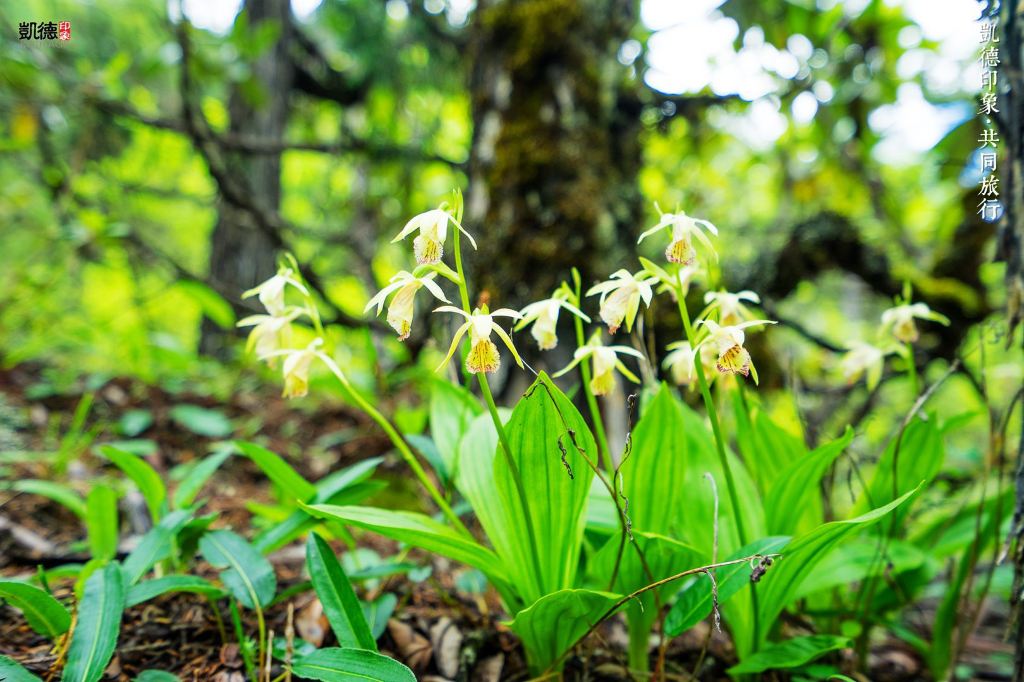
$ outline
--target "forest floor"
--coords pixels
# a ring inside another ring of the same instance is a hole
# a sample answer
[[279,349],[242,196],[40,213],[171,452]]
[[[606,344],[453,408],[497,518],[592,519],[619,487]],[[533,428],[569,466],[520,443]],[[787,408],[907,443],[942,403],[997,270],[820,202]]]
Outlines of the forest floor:
[[[409,557],[433,568],[429,577],[417,583],[404,574],[387,577],[373,586],[371,597],[387,591],[396,595],[399,603],[380,641],[381,650],[409,665],[421,680],[526,680],[521,650],[502,622],[506,617],[493,591],[465,591],[461,568],[443,559],[412,551]],[[148,460],[162,475],[177,465],[205,455],[214,440],[181,429],[168,415],[171,406],[185,402],[219,409],[237,424],[260,414],[259,435],[279,454],[316,447],[324,457],[289,457],[290,464],[311,481],[330,471],[388,451],[388,441],[361,416],[342,407],[322,406],[315,411],[298,414],[271,389],[219,405],[202,396],[170,394],[160,388],[114,379],[97,390],[93,415],[111,424],[127,411],[144,407],[153,414],[153,422],[143,435],[158,445]],[[128,681],[146,669],[167,670],[187,681],[244,682],[243,662],[233,637],[221,634],[227,609],[219,615],[204,597],[173,593],[127,609],[116,654],[103,679]],[[26,578],[44,568],[85,562],[84,529],[77,517],[61,505],[39,496],[0,491],[0,576]],[[22,367],[0,372],[0,399],[16,413],[29,415],[19,423],[0,426],[19,449],[36,452],[46,446],[45,431],[52,414],[72,414],[81,396],[28,397],[29,388],[38,381],[38,367]],[[204,490],[205,512],[219,512],[215,527],[229,527],[244,533],[251,525],[250,503],[272,503],[269,482],[249,460],[230,457]],[[666,645],[663,656],[668,679],[726,680],[725,670],[736,661],[729,638],[704,622]],[[630,679],[623,664],[627,633],[621,623],[614,619],[567,665],[567,679],[606,680]],[[55,653],[49,640],[33,632],[19,612],[0,605],[0,651],[46,679],[56,678]],[[332,646],[334,638],[312,591],[306,589],[274,603],[267,611],[268,629],[281,636],[286,632],[289,609],[293,609],[296,635],[318,646]],[[988,664],[992,657],[1013,651],[1004,640],[1005,608],[997,603],[970,640],[965,661],[976,679],[1009,679]],[[920,656],[901,640],[889,636],[879,639],[870,656],[869,680],[892,682],[928,679]],[[304,547],[298,543],[272,553],[280,593],[303,583]],[[48,478],[51,465],[42,460],[2,463],[0,479]],[[99,458],[86,454],[69,467],[69,479],[84,491],[102,466]],[[386,557],[397,553],[395,543],[364,533],[358,543]],[[387,458],[376,474],[393,482],[408,480],[399,458]],[[63,599],[71,593],[72,579],[50,582],[54,595]],[[915,621],[928,624],[932,603],[917,604]],[[195,571],[214,580],[217,572],[201,561]],[[139,533],[122,533],[127,548]],[[0,432],[0,450],[11,448]],[[691,674],[699,663],[700,676]]]

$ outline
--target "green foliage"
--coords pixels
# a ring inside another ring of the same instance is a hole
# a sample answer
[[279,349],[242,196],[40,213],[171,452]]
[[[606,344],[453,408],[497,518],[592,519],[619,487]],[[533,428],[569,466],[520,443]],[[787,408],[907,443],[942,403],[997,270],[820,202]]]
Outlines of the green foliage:
[[41,678],[31,673],[15,661],[7,656],[0,655],[0,678],[7,682],[42,682]]
[[141,582],[130,587],[126,599],[126,607],[134,606],[149,600],[168,593],[184,592],[198,594],[215,599],[224,596],[224,592],[207,580],[198,576],[188,575],[169,575]]
[[125,583],[121,567],[115,563],[110,563],[94,572],[85,583],[84,594],[78,606],[77,622],[67,654],[67,662],[62,678],[63,682],[98,682],[114,652],[118,638],[123,609],[125,608]]
[[372,651],[359,649],[325,648],[299,658],[292,666],[292,671],[298,678],[317,680],[324,682],[414,682],[415,676],[407,667],[395,660]]
[[373,651],[377,650],[376,643],[364,617],[362,608],[342,567],[327,543],[315,533],[310,533],[307,543],[307,567],[315,590],[324,608],[324,612],[341,647],[353,647]]
[[167,495],[166,488],[160,476],[151,466],[138,456],[111,446],[100,446],[100,452],[120,469],[133,481],[143,496],[149,509],[153,522],[158,523],[164,511],[164,506]]
[[848,638],[830,635],[814,635],[794,638],[766,647],[747,658],[740,664],[729,668],[730,675],[741,675],[765,672],[769,670],[785,670],[799,667],[830,652],[849,647],[853,643]]
[[0,598],[23,613],[29,625],[39,634],[55,639],[69,629],[72,617],[65,607],[48,593],[29,584],[6,580],[0,580]]
[[560,659],[592,625],[618,601],[619,595],[604,592],[576,589],[564,589],[545,595],[517,614],[509,626],[521,639],[527,654],[531,670],[536,674],[559,666]]
[[191,515],[188,511],[178,510],[168,514],[143,536],[136,547],[125,559],[123,563],[123,568],[128,585],[132,585],[136,582],[157,563],[171,557],[175,547],[177,535],[191,519]]
[[228,530],[219,530],[205,533],[199,541],[200,550],[206,560],[216,567],[223,569],[219,577],[235,598],[244,606],[251,609],[267,606],[273,598],[277,587],[277,580],[272,566],[262,555],[240,536]]
[[107,561],[111,560],[116,556],[118,541],[119,521],[117,505],[118,501],[117,493],[111,488],[103,485],[97,485],[91,489],[86,502],[86,525],[90,551],[94,560]]

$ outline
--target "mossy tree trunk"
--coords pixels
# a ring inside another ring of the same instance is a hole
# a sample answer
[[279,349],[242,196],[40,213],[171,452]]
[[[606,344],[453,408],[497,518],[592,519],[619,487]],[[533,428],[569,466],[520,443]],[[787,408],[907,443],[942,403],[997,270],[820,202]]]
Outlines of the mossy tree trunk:
[[479,251],[470,256],[477,283],[494,299],[493,305],[516,306],[545,296],[576,267],[580,267],[585,285],[619,267],[622,245],[632,242],[642,210],[637,178],[641,165],[639,84],[617,57],[637,19],[637,3],[632,0],[480,0],[475,14],[469,49],[474,136],[469,167],[468,219],[478,232]]

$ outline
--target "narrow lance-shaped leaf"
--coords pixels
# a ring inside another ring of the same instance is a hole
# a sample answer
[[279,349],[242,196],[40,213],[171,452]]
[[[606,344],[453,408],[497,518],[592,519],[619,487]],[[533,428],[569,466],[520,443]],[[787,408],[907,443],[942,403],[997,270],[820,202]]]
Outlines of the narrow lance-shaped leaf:
[[111,560],[116,556],[118,539],[119,523],[117,505],[117,494],[112,488],[102,485],[95,485],[88,495],[86,521],[89,546],[94,560],[107,561]]
[[105,444],[99,448],[101,453],[129,477],[137,487],[145,500],[154,523],[158,522],[162,514],[167,494],[166,488],[159,474],[144,460],[136,455]]
[[360,649],[324,648],[300,658],[292,665],[292,671],[297,677],[325,682],[415,682],[415,677],[411,670],[398,661],[378,653]]
[[207,481],[232,453],[230,450],[221,450],[197,463],[180,482],[173,496],[173,506],[177,509],[185,508],[192,504],[198,494]]
[[134,606],[167,593],[182,592],[194,593],[213,598],[221,598],[225,593],[221,589],[205,579],[198,576],[186,575],[169,575],[158,578],[141,582],[131,587],[128,592],[126,600],[126,607]]
[[255,443],[236,441],[236,445],[242,453],[250,459],[290,498],[305,502],[312,500],[317,492],[316,488],[305,479],[279,455]]
[[55,482],[33,479],[14,481],[10,487],[14,490],[19,492],[38,495],[52,500],[60,504],[85,521],[86,516],[86,503],[82,496],[69,486]]
[[7,682],[42,682],[41,678],[31,673],[18,663],[12,659],[6,656],[0,655],[0,680]]
[[124,559],[123,568],[129,584],[133,584],[155,565],[170,556],[176,535],[188,522],[191,518],[189,511],[177,510],[169,514],[143,536],[136,548]]
[[799,667],[830,652],[851,646],[851,640],[845,637],[830,635],[813,635],[790,639],[780,643],[771,645],[748,657],[728,671],[732,676],[759,673],[771,670],[784,670]]
[[277,584],[276,577],[272,566],[264,557],[239,535],[227,530],[218,530],[203,535],[199,542],[201,553],[212,565],[224,569],[220,575],[221,579],[238,601],[244,606],[251,609],[257,606],[265,606],[273,599]]
[[67,654],[67,662],[62,679],[66,682],[97,682],[102,676],[116,646],[125,600],[125,586],[121,567],[115,563],[110,563],[92,573],[85,584],[84,593],[78,608],[77,622]]
[[64,606],[47,592],[32,585],[3,579],[0,583],[0,598],[22,612],[29,625],[35,632],[54,639],[68,630],[71,622],[70,614]]
[[340,563],[328,544],[317,533],[310,533],[307,544],[307,565],[315,591],[323,606],[325,614],[341,646],[358,648],[376,651],[377,647],[364,617],[360,603]]

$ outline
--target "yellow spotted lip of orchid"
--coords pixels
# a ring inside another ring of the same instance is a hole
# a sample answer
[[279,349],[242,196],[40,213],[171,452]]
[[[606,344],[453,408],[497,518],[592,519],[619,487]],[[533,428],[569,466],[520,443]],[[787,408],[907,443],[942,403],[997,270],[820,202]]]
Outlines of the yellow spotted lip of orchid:
[[405,340],[409,336],[414,313],[414,298],[416,293],[420,288],[424,288],[439,300],[445,303],[450,303],[439,286],[433,281],[437,274],[433,272],[421,277],[417,277],[406,271],[401,271],[391,278],[390,283],[379,291],[368,303],[364,310],[364,314],[376,305],[378,316],[382,312],[386,299],[392,292],[396,292],[388,308],[387,321],[398,334],[398,340]]
[[305,312],[301,308],[281,309],[278,314],[260,314],[248,316],[237,322],[237,327],[253,327],[248,338],[246,352],[250,352],[255,348],[257,357],[261,360],[267,360],[288,343],[292,322]]
[[565,291],[559,290],[553,297],[532,303],[523,308],[520,312],[522,319],[513,329],[517,331],[532,323],[531,334],[541,350],[549,350],[557,346],[558,339],[556,329],[560,311],[564,309],[588,323],[591,321],[587,315],[567,301]]
[[600,316],[608,327],[610,333],[614,334],[625,321],[627,332],[631,330],[639,309],[640,300],[648,307],[654,295],[651,284],[658,280],[654,277],[642,278],[643,271],[640,279],[624,269],[611,274],[611,278],[592,287],[586,292],[587,296],[600,294]]
[[454,354],[463,335],[470,331],[471,348],[466,360],[466,369],[471,373],[493,373],[500,368],[500,357],[497,346],[490,338],[492,332],[498,335],[512,354],[518,366],[523,367],[523,363],[509,335],[495,322],[494,317],[507,317],[518,320],[522,317],[518,312],[506,308],[498,309],[490,313],[483,312],[478,308],[471,314],[453,306],[440,306],[433,311],[453,313],[466,318],[466,322],[457,329],[447,355],[437,369],[439,370],[446,366]]
[[871,344],[858,342],[844,355],[841,361],[841,370],[847,383],[852,384],[858,381],[862,375],[866,375],[866,383],[869,390],[874,390],[880,381],[884,366],[885,357],[889,353]]
[[290,268],[282,267],[275,275],[264,282],[242,294],[242,298],[248,298],[255,295],[270,315],[281,315],[286,311],[285,299],[285,291],[287,286],[295,287],[305,296],[309,295],[306,288],[298,279]]
[[683,212],[677,213],[662,213],[658,223],[641,234],[637,242],[638,244],[648,237],[662,231],[669,230],[671,234],[671,240],[665,252],[666,259],[670,262],[691,265],[696,261],[696,252],[692,241],[695,236],[713,255],[717,260],[717,253],[705,231],[717,236],[719,231],[713,224],[705,220],[692,218]]
[[606,395],[613,390],[615,383],[614,373],[617,370],[634,383],[640,384],[640,380],[627,368],[619,358],[620,354],[629,355],[643,359],[643,354],[632,348],[619,345],[605,346],[600,343],[599,335],[595,334],[590,341],[576,350],[572,362],[552,376],[556,378],[566,374],[586,358],[591,358],[592,364],[592,377],[590,383],[590,388],[594,395]]
[[915,319],[930,320],[947,326],[951,323],[947,317],[930,309],[925,303],[908,303],[893,307],[883,312],[881,322],[884,329],[889,330],[896,339],[904,343],[911,344],[916,342],[920,338],[920,333],[915,323]]
[[756,319],[752,312],[745,306],[744,302],[760,304],[760,297],[753,291],[746,290],[735,293],[723,291],[710,291],[705,294],[705,302],[707,306],[702,314],[704,318],[716,308],[719,312],[718,320],[720,325],[729,326]]
[[723,374],[739,374],[752,377],[757,384],[758,378],[749,353],[744,346],[745,338],[744,328],[777,323],[769,320],[752,320],[733,325],[721,326],[714,321],[705,319],[698,321],[697,325],[704,325],[708,331],[708,335],[696,345],[698,351],[707,344],[713,344],[719,354],[716,366],[719,372]]
[[402,240],[414,232],[420,232],[414,240],[414,252],[417,262],[421,264],[434,264],[440,262],[444,252],[444,243],[446,238],[449,221],[468,238],[474,249],[476,248],[475,240],[448,211],[438,208],[415,216],[409,221],[397,236],[393,239],[392,243]]

